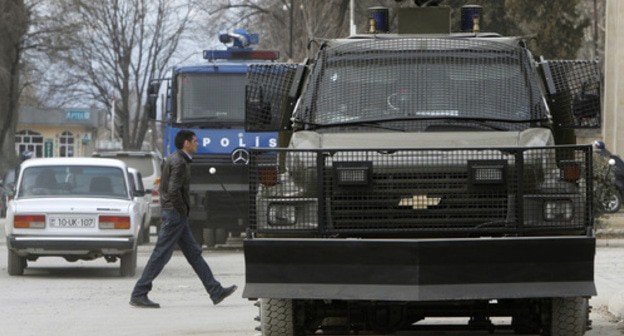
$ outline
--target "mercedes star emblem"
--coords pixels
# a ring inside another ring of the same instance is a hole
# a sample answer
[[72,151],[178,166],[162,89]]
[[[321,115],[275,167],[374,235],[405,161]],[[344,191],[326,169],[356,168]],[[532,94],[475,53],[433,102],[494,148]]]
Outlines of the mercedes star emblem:
[[242,148],[237,148],[239,149],[234,150],[231,155],[232,161],[235,164],[242,164],[246,165],[248,164],[250,159],[250,155],[249,153],[246,149]]

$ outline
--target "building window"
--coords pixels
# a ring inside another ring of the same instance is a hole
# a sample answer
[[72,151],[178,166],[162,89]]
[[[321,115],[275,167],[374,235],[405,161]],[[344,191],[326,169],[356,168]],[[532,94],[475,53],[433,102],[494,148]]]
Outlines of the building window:
[[28,150],[32,152],[34,157],[43,157],[43,136],[39,133],[29,130],[25,130],[16,132],[15,139],[15,147],[17,151],[18,155],[23,152]]
[[60,139],[60,144],[59,148],[61,157],[73,157],[74,155],[74,141],[75,141],[73,133],[72,133],[68,131],[65,131],[61,134]]

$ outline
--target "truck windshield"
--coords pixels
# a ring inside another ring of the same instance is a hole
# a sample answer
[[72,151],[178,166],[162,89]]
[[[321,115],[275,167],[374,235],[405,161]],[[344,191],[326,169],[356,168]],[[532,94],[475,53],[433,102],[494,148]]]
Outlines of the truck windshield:
[[[510,46],[494,45],[501,50],[474,49],[475,45],[462,45],[457,41],[450,41],[446,50],[437,45],[432,49],[419,49],[412,45],[391,45],[392,41],[368,41],[368,47],[344,49],[340,51],[330,49],[322,59],[321,69],[312,83],[316,90],[306,117],[308,122],[318,125],[354,123],[370,121],[447,119],[454,120],[493,120],[512,124],[546,119],[546,112],[540,91],[532,80],[530,65],[525,54]],[[384,47],[375,43],[385,43]]]
[[223,122],[241,122],[244,120],[245,102],[245,91],[246,77],[245,73],[226,74],[214,73],[195,73],[193,74],[186,73],[178,75],[177,83],[178,90],[177,97],[177,103],[178,117],[181,121],[188,120],[199,120]]

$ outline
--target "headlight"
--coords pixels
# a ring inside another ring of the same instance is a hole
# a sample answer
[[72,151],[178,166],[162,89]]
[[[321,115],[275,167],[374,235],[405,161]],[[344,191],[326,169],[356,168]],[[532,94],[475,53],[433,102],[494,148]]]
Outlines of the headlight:
[[295,225],[297,221],[297,210],[294,204],[273,203],[269,205],[268,214],[268,221],[269,225],[278,225],[282,226],[287,225]]
[[334,162],[334,180],[337,185],[342,186],[365,186],[369,184],[371,180],[372,168],[372,162]]
[[545,201],[543,210],[544,212],[544,219],[548,221],[563,220],[571,220],[574,214],[572,201],[568,200],[552,200],[550,201]]
[[475,161],[469,162],[471,178],[472,184],[499,184],[504,183],[505,179],[505,172],[506,162],[498,160],[493,161]]

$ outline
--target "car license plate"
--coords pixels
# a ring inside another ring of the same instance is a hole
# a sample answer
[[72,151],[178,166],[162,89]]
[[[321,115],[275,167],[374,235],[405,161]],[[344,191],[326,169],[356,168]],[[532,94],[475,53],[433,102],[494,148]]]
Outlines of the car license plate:
[[50,227],[55,228],[91,228],[95,227],[96,220],[95,217],[90,217],[78,216],[74,217],[70,216],[49,216],[49,223]]

